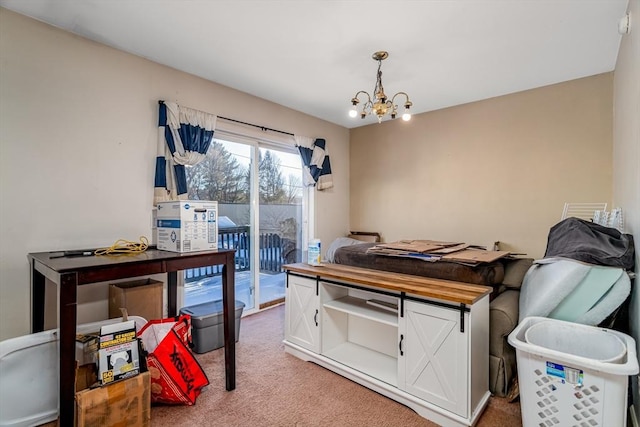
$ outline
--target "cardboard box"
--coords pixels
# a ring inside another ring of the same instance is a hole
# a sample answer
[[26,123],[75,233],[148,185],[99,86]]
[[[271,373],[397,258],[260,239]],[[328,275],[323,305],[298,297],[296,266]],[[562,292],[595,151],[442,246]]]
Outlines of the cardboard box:
[[[76,372],[76,388],[75,427],[88,427],[92,426],[111,427],[129,426],[136,427],[147,427],[151,425],[151,412],[150,373],[146,372],[129,379],[103,387],[88,389],[97,382],[97,370],[95,364],[90,364],[77,367]],[[59,419],[39,426],[41,427],[59,427]]]
[[76,393],[76,427],[83,427],[94,426],[111,427],[125,426],[130,427],[146,427],[151,425],[150,372],[145,372],[131,378],[99,388],[81,390]]
[[126,322],[121,322],[110,325],[106,325],[101,328],[98,354],[98,378],[101,384],[106,384],[138,375],[140,371],[139,344],[137,339],[135,321],[131,320]]
[[218,203],[214,201],[194,201],[162,202],[158,204],[156,216],[157,222],[157,249],[175,252],[188,252],[217,249],[218,245],[218,228],[217,224],[218,212]]
[[76,362],[81,365],[91,364],[92,363],[97,364],[98,362],[99,333],[92,333],[86,334],[76,333]]
[[163,282],[151,279],[143,279],[114,284],[110,284],[109,289],[109,318],[116,318],[122,316],[121,308],[126,308],[128,315],[139,316],[147,320],[159,319],[163,319]]
[[98,372],[96,363],[91,363],[84,365],[78,366],[78,363],[76,361],[76,367],[75,390],[78,391],[88,389],[93,386],[98,386]]

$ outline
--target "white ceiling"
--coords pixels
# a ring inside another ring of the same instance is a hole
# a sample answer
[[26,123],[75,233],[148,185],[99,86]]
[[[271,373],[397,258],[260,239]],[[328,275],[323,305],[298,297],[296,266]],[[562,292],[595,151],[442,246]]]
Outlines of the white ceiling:
[[0,0],[1,6],[99,42],[280,104],[349,128],[375,122],[374,117],[349,119],[350,100],[357,90],[373,91],[377,64],[370,56],[377,50],[388,50],[390,58],[383,62],[383,82],[388,96],[403,90],[411,96],[414,114],[466,103],[614,70],[621,36],[618,32],[618,23],[625,13],[628,0],[399,0],[392,1],[280,0]]

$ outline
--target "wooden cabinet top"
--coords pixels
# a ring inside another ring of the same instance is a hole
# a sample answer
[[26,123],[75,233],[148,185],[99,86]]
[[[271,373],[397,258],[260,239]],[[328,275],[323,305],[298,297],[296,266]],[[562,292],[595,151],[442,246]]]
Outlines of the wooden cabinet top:
[[286,271],[319,278],[345,282],[409,294],[446,301],[471,305],[492,291],[491,287],[460,282],[375,270],[336,264],[324,263],[319,266],[313,266],[305,263],[286,264],[282,267]]

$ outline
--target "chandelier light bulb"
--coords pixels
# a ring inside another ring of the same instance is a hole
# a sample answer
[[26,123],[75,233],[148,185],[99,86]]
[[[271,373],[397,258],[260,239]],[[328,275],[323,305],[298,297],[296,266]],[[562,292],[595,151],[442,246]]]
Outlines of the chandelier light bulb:
[[355,106],[349,111],[349,115],[352,119],[353,118],[357,117],[358,113]]
[[402,116],[402,120],[405,121],[409,121],[411,118],[411,114],[407,112],[405,112]]

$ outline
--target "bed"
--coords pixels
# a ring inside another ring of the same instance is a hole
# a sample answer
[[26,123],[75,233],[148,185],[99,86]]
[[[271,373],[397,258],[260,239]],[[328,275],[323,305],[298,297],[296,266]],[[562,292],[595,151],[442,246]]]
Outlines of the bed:
[[432,262],[410,258],[370,254],[366,251],[378,243],[365,243],[359,242],[355,244],[341,246],[337,248],[333,256],[334,263],[394,272],[463,282],[488,286],[495,286],[501,284],[504,277],[504,264],[498,261],[473,267],[459,263],[443,261]]

